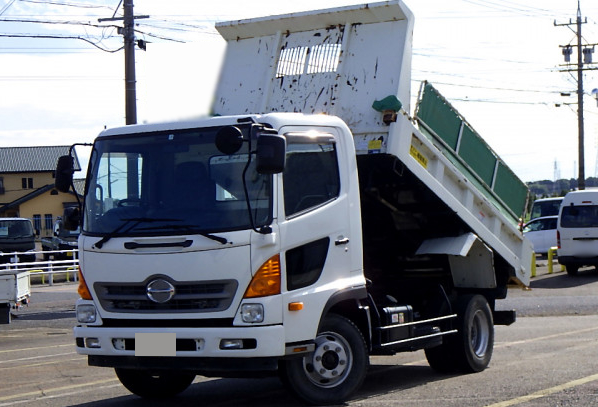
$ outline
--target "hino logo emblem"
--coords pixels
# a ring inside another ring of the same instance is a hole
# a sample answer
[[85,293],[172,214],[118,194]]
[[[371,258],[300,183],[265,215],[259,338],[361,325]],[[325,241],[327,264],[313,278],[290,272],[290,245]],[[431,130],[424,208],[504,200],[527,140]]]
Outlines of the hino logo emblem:
[[165,303],[169,301],[174,297],[175,293],[175,289],[173,285],[169,282],[163,279],[155,279],[148,283],[146,289],[146,294],[148,298],[152,301],[156,303]]

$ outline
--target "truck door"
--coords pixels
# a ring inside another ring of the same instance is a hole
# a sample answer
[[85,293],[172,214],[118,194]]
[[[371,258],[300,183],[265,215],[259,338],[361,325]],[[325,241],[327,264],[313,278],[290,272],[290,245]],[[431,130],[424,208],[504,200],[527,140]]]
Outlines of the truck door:
[[[285,299],[284,303],[304,302],[308,312],[290,312],[286,309],[285,324],[290,330],[289,334],[297,336],[288,340],[302,340],[301,336],[315,334],[321,311],[332,293],[351,285],[350,280],[359,279],[362,274],[354,271],[359,270],[360,221],[358,195],[350,193],[348,163],[343,158],[342,147],[333,134],[307,137],[298,133],[286,133],[287,143],[286,163],[282,178],[282,207],[278,210],[282,215],[279,221],[282,251],[281,259],[285,273],[283,280]],[[290,324],[286,323],[289,318],[304,318],[309,316],[309,321],[299,320]],[[354,217],[350,216],[350,206],[356,204]]]

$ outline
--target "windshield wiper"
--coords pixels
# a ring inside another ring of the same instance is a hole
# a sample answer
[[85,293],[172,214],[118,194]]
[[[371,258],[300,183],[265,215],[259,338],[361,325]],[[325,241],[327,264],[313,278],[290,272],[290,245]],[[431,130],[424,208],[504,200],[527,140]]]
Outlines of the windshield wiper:
[[228,240],[226,238],[208,233],[199,231],[197,229],[187,225],[161,225],[157,226],[150,226],[142,228],[139,228],[139,230],[165,230],[169,229],[182,230],[188,231],[190,233],[194,234],[198,234],[205,237],[216,241],[222,244],[228,243]]
[[[122,232],[125,233],[131,230],[138,225],[144,222],[161,222],[178,221],[182,221],[182,219],[162,218],[156,218],[140,217],[138,218],[126,218],[120,219],[125,222],[123,223],[113,230],[105,235],[98,241],[92,246],[98,249],[101,249],[103,245],[122,230],[125,226],[130,225],[127,229]],[[133,222],[133,224],[129,223]]]

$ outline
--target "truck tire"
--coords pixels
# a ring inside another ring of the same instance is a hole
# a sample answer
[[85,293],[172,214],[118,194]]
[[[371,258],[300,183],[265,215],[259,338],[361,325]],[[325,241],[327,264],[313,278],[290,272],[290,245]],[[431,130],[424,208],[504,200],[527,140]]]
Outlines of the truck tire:
[[316,348],[314,352],[301,358],[296,358],[285,361],[281,366],[281,378],[284,384],[299,398],[312,405],[326,405],[343,403],[360,387],[366,375],[369,364],[369,360],[366,343],[360,331],[355,324],[346,318],[335,314],[330,314],[323,320],[316,338]]
[[6,303],[4,304],[0,304],[0,324],[9,324],[11,321],[11,308],[10,304]]
[[165,371],[155,374],[145,370],[115,368],[116,375],[125,388],[131,392],[143,398],[150,399],[162,399],[172,397],[182,392],[189,387],[195,378],[195,374],[170,371]]
[[438,372],[449,373],[460,371],[468,373],[480,372],[489,365],[493,353],[494,333],[494,327],[491,309],[485,297],[478,295],[467,295],[459,298],[456,304],[458,333],[443,338],[443,345],[425,350],[426,357],[431,367]]
[[577,275],[578,274],[579,266],[573,265],[566,265],[566,271],[568,275],[573,276]]

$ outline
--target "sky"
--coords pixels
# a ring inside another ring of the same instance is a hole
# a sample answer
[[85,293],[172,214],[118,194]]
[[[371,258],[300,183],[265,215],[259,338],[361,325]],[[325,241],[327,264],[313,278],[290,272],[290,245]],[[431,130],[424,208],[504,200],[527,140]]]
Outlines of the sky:
[[[577,77],[575,72],[567,72],[560,45],[576,44],[575,26],[557,25],[576,21],[578,0],[404,0],[415,16],[412,69],[412,100],[417,94],[421,81],[428,80],[437,88],[524,182],[577,177],[578,154]],[[0,0],[0,147],[58,145],[92,141],[103,128],[125,125],[124,57],[122,36],[118,34],[119,21],[99,23],[97,19],[123,16],[120,0]],[[209,111],[225,45],[213,26],[215,22],[363,3],[357,0],[303,0],[299,2],[264,0],[220,0],[216,2],[179,0],[135,0],[134,14],[150,16],[136,21],[136,38],[147,41],[147,51],[136,49],[137,115],[139,123],[175,119],[205,114]],[[598,74],[589,69],[584,72],[585,177],[598,176],[598,103],[591,90],[598,88]],[[583,44],[598,44],[598,5],[596,1],[580,0]],[[87,151],[79,149],[81,164],[86,167]],[[598,46],[593,59],[598,62]],[[575,47],[571,60],[577,60]]]

